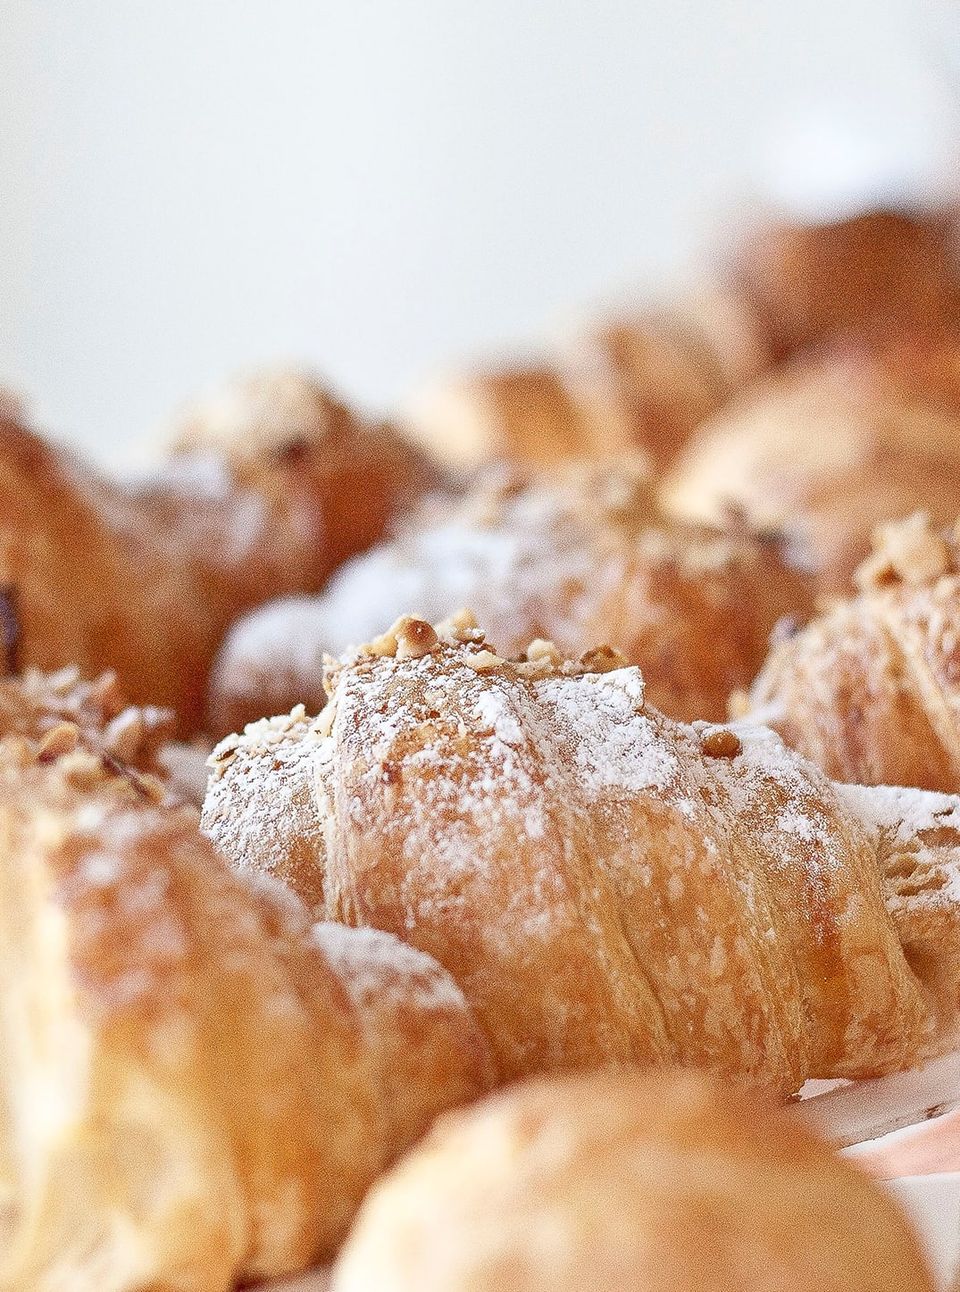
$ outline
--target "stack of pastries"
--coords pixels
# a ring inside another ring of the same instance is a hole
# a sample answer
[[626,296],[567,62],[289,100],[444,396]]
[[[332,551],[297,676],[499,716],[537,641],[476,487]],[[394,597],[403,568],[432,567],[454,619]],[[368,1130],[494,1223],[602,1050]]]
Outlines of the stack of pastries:
[[[403,419],[383,423],[348,407],[310,373],[273,369],[226,384],[180,412],[155,470],[128,480],[105,475],[38,435],[12,399],[0,407],[0,1292],[224,1292],[246,1285],[334,1292],[868,1292],[930,1292],[934,1285],[916,1232],[883,1187],[804,1128],[793,1099],[808,1080],[856,1081],[907,1072],[956,1048],[960,1009],[960,284],[950,214],[874,212],[818,228],[768,220],[669,303],[609,311],[539,357],[434,382]],[[187,754],[205,763],[199,784],[180,774]]]

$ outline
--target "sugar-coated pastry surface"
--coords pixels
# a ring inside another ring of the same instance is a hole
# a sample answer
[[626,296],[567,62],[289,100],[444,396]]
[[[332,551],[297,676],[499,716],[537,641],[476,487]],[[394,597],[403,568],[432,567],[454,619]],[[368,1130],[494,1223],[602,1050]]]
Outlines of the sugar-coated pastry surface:
[[521,652],[535,637],[552,640],[560,650],[578,655],[589,642],[609,641],[632,663],[642,664],[649,700],[676,718],[723,719],[731,692],[750,683],[767,652],[771,631],[783,619],[804,623],[813,609],[813,577],[783,536],[756,533],[732,522],[723,528],[664,522],[654,507],[648,473],[637,463],[596,466],[581,463],[549,476],[491,472],[461,500],[424,509],[397,538],[344,565],[319,598],[290,598],[266,605],[237,622],[221,650],[212,675],[211,722],[218,733],[236,730],[259,716],[287,711],[298,701],[314,712],[326,702],[322,684],[324,657],[368,639],[412,606],[427,620],[440,620],[458,606],[471,605],[507,656]]
[[925,1292],[932,1286],[908,1221],[881,1189],[789,1119],[693,1073],[641,1076],[625,1074],[534,1081],[517,1086],[462,1114],[448,1116],[370,1195],[334,1271],[332,1292],[617,1292]]
[[787,1093],[810,1077],[875,1075],[909,1066],[937,1047],[958,998],[958,911],[948,898],[960,846],[956,800],[919,794],[892,800],[881,791],[843,792],[765,728],[673,723],[646,702],[641,674],[602,648],[574,664],[541,641],[520,662],[502,659],[466,614],[437,627],[406,619],[332,671],[330,705],[314,720],[301,711],[251,726],[215,750],[202,825],[236,867],[283,877],[316,911],[348,923],[386,928],[435,956],[454,974],[490,1035],[503,1076],[634,1061],[694,1063]]
[[899,784],[960,793],[960,543],[957,530],[941,531],[920,513],[880,528],[874,539],[874,551],[857,572],[858,595],[832,604],[804,630],[778,643],[739,709],[763,713],[792,747],[799,749],[836,779],[869,784]]

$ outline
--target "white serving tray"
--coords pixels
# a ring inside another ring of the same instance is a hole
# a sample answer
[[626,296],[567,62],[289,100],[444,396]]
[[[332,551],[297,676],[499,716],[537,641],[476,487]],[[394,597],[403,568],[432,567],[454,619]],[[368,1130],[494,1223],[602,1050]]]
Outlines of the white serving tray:
[[[913,1071],[866,1082],[811,1083],[802,1091],[796,1114],[826,1139],[843,1146],[843,1153],[852,1161],[882,1172],[885,1156],[893,1167],[911,1146],[937,1135],[937,1126],[949,1127],[956,1141],[960,1102],[960,1051],[956,1051]],[[894,1194],[914,1223],[924,1248],[938,1292],[960,1292],[960,1160],[956,1170],[944,1171],[938,1160],[935,1173],[901,1176],[885,1180],[884,1186]]]

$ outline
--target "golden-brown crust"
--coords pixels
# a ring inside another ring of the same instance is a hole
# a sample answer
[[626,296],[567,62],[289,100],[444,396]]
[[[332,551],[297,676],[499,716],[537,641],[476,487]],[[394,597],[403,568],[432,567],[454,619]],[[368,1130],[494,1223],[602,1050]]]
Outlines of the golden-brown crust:
[[608,652],[572,664],[540,643],[525,661],[507,662],[463,619],[437,629],[438,642],[422,651],[424,634],[405,622],[330,672],[331,704],[316,720],[298,713],[252,726],[215,752],[203,826],[236,866],[280,875],[316,910],[349,923],[387,928],[434,955],[452,971],[490,1034],[503,1075],[642,1060],[700,1064],[787,1092],[811,1076],[867,1076],[908,1066],[942,1042],[943,1013],[957,1005],[958,911],[949,905],[919,978],[905,954],[881,878],[880,835],[915,836],[920,818],[943,837],[943,851],[924,858],[944,883],[956,856],[956,817],[939,802],[906,803],[914,817],[904,829],[885,798],[883,828],[874,801],[852,801],[764,729],[680,726],[645,703],[641,676]]
[[[657,472],[670,464],[696,427],[712,415],[734,394],[766,368],[771,361],[758,322],[743,296],[716,285],[704,284],[656,312],[622,308],[576,332],[564,350],[564,362],[585,381],[601,373],[618,397],[632,431],[631,439],[648,453]],[[619,444],[613,439],[607,451],[615,451]]]
[[831,222],[806,224],[774,219],[760,225],[742,245],[735,266],[735,280],[765,323],[774,356],[783,358],[799,350],[843,335],[883,343],[912,333],[931,334],[954,330],[960,320],[960,277],[954,231],[949,217],[935,212],[914,214],[895,210],[876,209]]
[[870,784],[900,784],[953,793],[960,791],[960,550],[956,531],[941,531],[921,514],[881,528],[875,536],[874,551],[858,571],[859,596],[831,605],[803,631],[776,645],[742,706],[746,710],[763,711],[788,743],[814,760],[835,779]]
[[[420,490],[429,474],[421,456],[382,429],[366,427],[337,404],[323,435],[311,424],[300,428],[299,439],[286,419],[277,433],[253,434],[249,423],[259,421],[278,382],[266,383],[257,396],[256,413],[243,417],[245,389],[227,406],[237,412],[232,439],[226,418],[206,438],[195,424],[189,440],[193,451],[148,480],[122,485],[101,476],[9,419],[0,421],[0,580],[5,595],[2,631],[7,666],[51,669],[74,665],[87,675],[112,667],[133,701],[168,705],[176,711],[182,732],[196,729],[203,717],[207,670],[224,631],[236,615],[275,594],[318,588],[338,562],[377,539],[397,506]],[[295,379],[321,402],[329,398],[314,381]]]
[[603,377],[589,376],[583,380],[547,364],[483,369],[452,376],[422,390],[406,412],[405,427],[442,460],[459,467],[473,467],[497,459],[537,467],[550,467],[562,458],[601,454],[612,454],[637,448],[632,426],[613,385]]
[[234,731],[263,714],[286,712],[299,701],[314,713],[324,704],[322,658],[366,638],[411,606],[428,619],[436,619],[465,604],[477,613],[507,656],[519,654],[533,638],[552,640],[563,653],[579,653],[591,641],[609,641],[643,669],[651,702],[676,717],[722,719],[730,692],[749,683],[766,653],[771,630],[784,615],[802,623],[813,610],[813,580],[782,538],[754,533],[732,520],[723,529],[664,523],[653,508],[647,476],[627,465],[577,466],[558,478],[495,476],[482,481],[457,504],[428,512],[402,535],[342,568],[322,596],[267,605],[233,626],[212,674],[211,725],[216,732]]
[[497,459],[545,468],[565,458],[614,458],[625,452],[645,453],[656,470],[662,470],[697,426],[768,362],[763,340],[744,298],[717,286],[705,286],[661,310],[644,310],[625,306],[574,330],[554,354],[540,362],[481,367],[436,382],[420,391],[408,409],[407,427],[442,459],[460,466],[473,466]]
[[[146,806],[122,781],[96,778],[78,787],[70,760],[91,756],[80,752],[52,763],[0,768],[0,988],[3,1043],[0,1047],[0,1184],[4,1188],[0,1280],[11,1292],[50,1286],[172,1289],[220,1292],[236,1281],[298,1270],[334,1249],[363,1193],[385,1164],[422,1131],[438,1110],[480,1092],[488,1082],[484,1044],[462,998],[441,968],[389,938],[313,927],[301,904],[279,885],[250,883],[232,874],[197,831],[194,812]],[[382,1054],[412,1049],[404,1069],[390,1072]],[[373,978],[384,997],[373,1010],[365,1003],[363,983]],[[417,1070],[414,1046],[428,1056],[424,1071]],[[396,1107],[392,1082],[406,1083]]]
[[950,524],[960,508],[957,465],[960,440],[960,350],[953,341],[935,345],[908,345],[871,358],[862,352],[835,353],[823,362],[788,368],[761,384],[698,431],[663,487],[667,510],[703,521],[717,520],[731,504],[742,510],[754,524],[765,526],[793,523],[806,531],[821,569],[821,584],[827,591],[844,592],[855,567],[868,551],[870,533],[876,525],[924,506],[937,523]]
[[785,1115],[690,1072],[646,1077],[626,1074],[524,1083],[438,1125],[428,1140],[379,1184],[369,1197],[333,1273],[332,1292],[579,1292],[621,1292],[627,1288],[658,1292],[888,1292],[927,1292],[931,1285],[915,1234],[891,1198]]

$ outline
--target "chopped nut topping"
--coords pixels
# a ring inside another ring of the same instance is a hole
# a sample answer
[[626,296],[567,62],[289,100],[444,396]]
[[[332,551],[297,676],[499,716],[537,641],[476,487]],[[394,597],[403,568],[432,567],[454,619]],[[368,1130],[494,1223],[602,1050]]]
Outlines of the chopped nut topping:
[[437,644],[439,640],[437,633],[429,623],[421,619],[406,616],[396,627],[396,658],[400,660],[421,658],[429,653]]
[[145,724],[142,712],[134,707],[128,707],[109,722],[104,732],[104,746],[114,757],[122,761],[130,762],[135,759],[140,748],[145,734]]
[[45,763],[54,761],[75,750],[79,742],[80,733],[78,728],[75,724],[68,722],[60,722],[44,735],[37,748],[37,755],[38,761]]
[[537,638],[530,642],[525,653],[526,660],[535,663],[548,663],[554,667],[558,667],[562,661],[563,657],[553,642],[545,639]]
[[862,591],[897,583],[915,586],[932,581],[951,571],[953,564],[949,545],[945,537],[934,529],[925,513],[917,513],[903,520],[879,526],[873,536],[874,551],[861,565],[854,576],[857,586]]
[[362,648],[362,653],[380,658],[393,657],[400,659],[418,659],[430,652],[440,639],[431,625],[424,620],[412,615],[404,615],[397,619],[389,630]]
[[106,712],[116,716],[120,714],[124,706],[119,684],[115,672],[109,671],[102,674],[92,686],[92,692]]
[[739,737],[730,728],[718,727],[701,734],[701,751],[707,756],[729,758],[734,757],[741,752],[742,746]]
[[74,667],[66,667],[51,675],[49,679],[49,685],[52,692],[57,695],[65,695],[76,687],[79,681],[79,671]]
[[471,610],[464,608],[458,610],[435,626],[436,631],[440,639],[449,643],[472,644],[478,644],[484,640],[485,634],[483,630],[479,628],[474,614]]
[[101,759],[95,758],[89,751],[78,748],[62,757],[60,764],[65,781],[80,792],[86,793],[91,792],[108,780],[110,775]]
[[599,673],[606,673],[628,666],[628,661],[620,652],[608,645],[602,645],[587,651],[580,657],[580,663],[586,672]]
[[331,734],[336,714],[336,702],[331,699],[323,708],[317,718],[315,724],[315,730],[318,735],[325,738]]
[[462,663],[477,672],[485,672],[504,664],[506,661],[491,651],[487,650],[482,650],[474,654],[464,656]]
[[395,657],[397,648],[397,628],[401,621],[399,619],[391,628],[364,646],[362,653],[380,658]]

